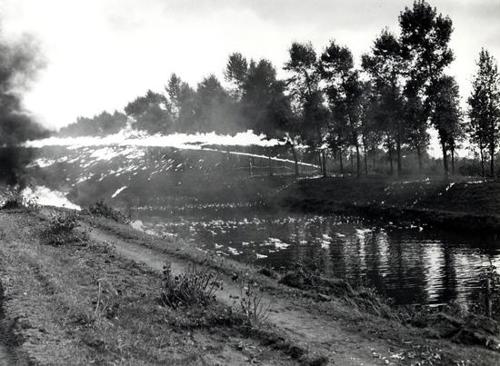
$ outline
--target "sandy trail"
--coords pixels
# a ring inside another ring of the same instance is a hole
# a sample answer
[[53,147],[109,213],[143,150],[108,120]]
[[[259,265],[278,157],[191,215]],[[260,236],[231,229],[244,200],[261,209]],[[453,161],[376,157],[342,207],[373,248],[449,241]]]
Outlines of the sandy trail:
[[[271,304],[271,309],[268,321],[281,330],[296,343],[305,346],[312,354],[325,355],[329,358],[330,362],[340,365],[379,365],[398,364],[391,360],[390,346],[376,339],[368,339],[343,329],[340,323],[325,316],[314,315],[307,309],[291,303],[290,299],[285,299],[266,293],[263,300]],[[168,255],[163,252],[123,240],[98,228],[93,228],[90,234],[90,238],[97,242],[112,244],[119,255],[143,264],[156,271],[162,271],[164,265],[168,260],[174,273],[186,272],[190,263]],[[240,296],[240,287],[227,277],[224,280],[224,289],[218,293],[218,300],[228,305],[234,305],[234,297]]]

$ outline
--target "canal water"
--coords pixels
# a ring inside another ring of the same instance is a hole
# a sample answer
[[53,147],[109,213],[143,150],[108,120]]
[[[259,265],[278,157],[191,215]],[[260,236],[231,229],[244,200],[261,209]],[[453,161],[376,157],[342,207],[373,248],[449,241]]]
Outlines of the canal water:
[[477,295],[482,271],[491,264],[500,266],[500,238],[483,235],[468,236],[417,225],[399,226],[397,222],[375,222],[348,216],[330,216],[268,212],[246,206],[212,205],[186,207],[182,209],[140,210],[139,219],[132,223],[136,227],[163,236],[176,236],[201,249],[244,262],[270,267],[278,271],[285,271],[300,264],[308,268],[316,268],[326,275],[345,279],[354,285],[374,286],[380,293],[391,298],[398,304],[423,304],[438,305],[453,301],[468,303]]

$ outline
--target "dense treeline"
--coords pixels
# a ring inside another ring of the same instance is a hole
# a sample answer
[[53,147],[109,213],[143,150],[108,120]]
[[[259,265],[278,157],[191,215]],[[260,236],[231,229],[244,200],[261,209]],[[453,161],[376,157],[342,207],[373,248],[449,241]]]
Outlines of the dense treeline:
[[226,87],[213,75],[206,77],[194,89],[175,74],[171,75],[163,93],[150,91],[126,105],[123,112],[104,113],[92,118],[81,118],[59,132],[64,135],[98,135],[115,133],[129,122],[136,128],[150,133],[199,132],[235,133],[249,129],[287,142],[296,160],[296,145],[305,145],[314,153],[323,174],[333,165],[343,174],[348,160],[351,165],[350,171],[357,176],[366,175],[384,160],[390,174],[402,175],[409,156],[415,156],[415,170],[421,173],[428,158],[429,128],[437,130],[442,156],[442,165],[445,175],[455,173],[457,149],[462,145],[473,146],[479,151],[481,174],[495,176],[495,158],[500,136],[500,79],[495,59],[484,49],[480,52],[478,66],[466,112],[461,109],[458,83],[445,71],[455,58],[449,44],[453,29],[451,19],[441,14],[427,2],[418,0],[400,13],[398,34],[385,29],[375,38],[371,50],[362,56],[358,67],[348,47],[332,41],[319,53],[308,43],[293,43],[289,50],[289,57],[283,68],[289,77],[280,81],[274,65],[266,59],[250,60],[239,53],[230,54],[224,73]]

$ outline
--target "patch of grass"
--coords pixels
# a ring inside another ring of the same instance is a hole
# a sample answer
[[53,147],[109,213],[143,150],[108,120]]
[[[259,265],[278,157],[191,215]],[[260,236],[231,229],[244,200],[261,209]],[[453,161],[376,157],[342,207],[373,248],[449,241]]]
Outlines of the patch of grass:
[[235,312],[233,308],[215,302],[208,305],[192,305],[188,307],[179,308],[175,309],[170,307],[164,307],[164,314],[166,323],[176,329],[192,330],[197,329],[204,329],[213,330],[215,327],[239,329],[244,323],[242,315]]
[[84,245],[87,243],[88,237],[87,233],[77,229],[80,225],[78,219],[78,214],[71,212],[54,216],[50,221],[47,227],[42,231],[40,235],[42,243],[55,246],[70,245]]
[[191,265],[186,273],[175,275],[172,272],[170,263],[167,263],[164,267],[163,271],[161,300],[163,304],[175,309],[181,306],[187,307],[197,305],[205,307],[215,302],[216,298],[215,294],[222,286],[222,282],[214,271],[198,270],[195,265]]

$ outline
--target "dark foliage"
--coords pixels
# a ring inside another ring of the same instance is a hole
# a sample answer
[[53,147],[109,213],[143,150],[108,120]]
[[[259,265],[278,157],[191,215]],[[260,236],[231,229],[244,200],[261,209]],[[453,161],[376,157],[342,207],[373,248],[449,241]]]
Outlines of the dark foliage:
[[14,198],[10,198],[4,202],[0,209],[5,210],[15,209],[19,209],[24,207],[22,200],[18,197],[12,197]]
[[89,206],[87,210],[91,215],[104,217],[115,221],[119,223],[128,223],[130,220],[123,214],[120,211],[113,208],[105,203],[104,200],[100,200]]
[[87,236],[86,232],[76,230],[80,225],[77,213],[66,213],[60,215],[54,216],[50,221],[46,229],[41,232],[41,239],[42,243],[55,246],[70,245],[86,245],[87,240]]
[[79,117],[76,122],[69,125],[61,129],[58,133],[62,136],[69,136],[73,137],[78,136],[103,136],[116,133],[125,127],[127,122],[127,116],[124,114],[116,111],[112,114],[104,112],[91,118]]

